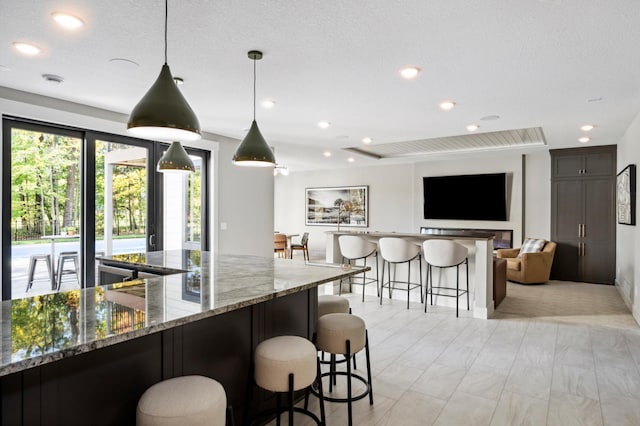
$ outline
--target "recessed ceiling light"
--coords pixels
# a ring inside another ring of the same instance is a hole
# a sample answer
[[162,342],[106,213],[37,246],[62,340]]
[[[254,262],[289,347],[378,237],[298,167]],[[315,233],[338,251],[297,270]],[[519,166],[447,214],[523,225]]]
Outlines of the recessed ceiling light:
[[275,107],[276,103],[274,100],[268,99],[266,99],[262,101],[261,104],[265,109],[271,109]]
[[323,129],[325,129],[329,127],[331,123],[327,121],[320,121],[319,123],[318,121],[318,126]]
[[72,30],[78,29],[84,25],[84,21],[76,16],[67,13],[59,12],[52,13],[52,17],[61,27]]
[[13,47],[19,52],[25,55],[31,56],[35,56],[41,52],[40,48],[32,44],[23,42],[14,42]]
[[416,67],[407,67],[400,70],[400,73],[403,78],[408,80],[413,79],[419,74],[420,70],[420,68]]
[[448,111],[454,108],[455,104],[455,102],[451,101],[445,101],[439,104],[440,109],[445,110],[443,111]]
[[362,139],[362,142],[366,144],[370,144],[372,141],[373,140],[369,137],[366,137]]
[[589,124],[581,126],[581,130],[586,132],[590,131],[595,127],[592,125]]
[[50,74],[43,74],[42,77],[46,82],[53,85],[57,85],[61,84],[64,80],[61,76]]
[[326,151],[322,154],[326,157],[330,157],[332,155],[330,151]]
[[586,143],[590,141],[590,138],[588,137],[582,137],[577,140],[582,143]]
[[478,125],[474,124],[469,124],[471,125],[467,125],[466,128],[469,131],[476,131],[479,127]]
[[355,159],[353,157],[349,157],[347,161],[351,163],[355,162]]
[[176,85],[180,86],[184,84],[184,79],[180,77],[174,77],[173,79]]
[[488,115],[483,117],[479,120],[486,121],[490,121],[497,120],[501,117],[498,115]]

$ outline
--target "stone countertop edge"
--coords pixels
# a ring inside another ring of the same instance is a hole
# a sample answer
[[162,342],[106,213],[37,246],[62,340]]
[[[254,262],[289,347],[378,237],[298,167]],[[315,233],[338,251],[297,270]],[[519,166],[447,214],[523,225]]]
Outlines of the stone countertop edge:
[[326,283],[351,276],[371,269],[370,267],[362,268],[352,268],[350,271],[342,270],[342,274],[338,276],[325,278],[291,288],[276,290],[268,294],[258,296],[217,308],[156,324],[152,324],[140,329],[131,331],[121,334],[116,334],[87,343],[82,343],[72,347],[58,350],[58,351],[35,356],[9,363],[0,367],[0,377],[47,364],[63,359],[120,343],[140,337],[160,332],[172,328],[254,305],[291,294],[310,289]]
[[326,231],[326,235],[353,235],[367,237],[367,236],[379,238],[386,237],[413,238],[424,239],[454,239],[463,240],[467,239],[476,240],[486,240],[495,239],[495,234],[488,232],[470,232],[467,234],[458,234],[454,233],[448,234],[444,233],[440,234],[428,234],[412,233],[390,232],[364,231]]

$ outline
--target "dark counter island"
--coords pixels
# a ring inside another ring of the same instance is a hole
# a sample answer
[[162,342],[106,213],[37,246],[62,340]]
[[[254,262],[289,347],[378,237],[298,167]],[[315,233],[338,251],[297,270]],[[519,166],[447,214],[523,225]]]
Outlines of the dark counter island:
[[[148,387],[161,380],[182,375],[199,374],[211,377],[222,383],[238,418],[243,414],[252,353],[259,342],[276,335],[293,334],[311,338],[317,315],[317,286],[361,272],[356,268],[346,271],[336,265],[310,265],[295,261],[247,256],[215,255],[208,252],[178,250],[101,257],[99,261],[107,271],[128,271],[129,281],[94,287],[2,302],[0,385],[2,389],[0,424],[134,424],[137,400]],[[251,411],[269,402],[265,393],[255,392]]]

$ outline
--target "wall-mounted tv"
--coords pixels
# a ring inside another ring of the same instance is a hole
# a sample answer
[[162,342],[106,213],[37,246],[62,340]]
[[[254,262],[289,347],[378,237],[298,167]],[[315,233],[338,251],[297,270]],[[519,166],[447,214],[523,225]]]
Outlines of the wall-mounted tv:
[[507,173],[496,173],[494,174],[461,175],[451,176],[436,176],[423,178],[424,203],[424,219],[470,220],[507,221]]

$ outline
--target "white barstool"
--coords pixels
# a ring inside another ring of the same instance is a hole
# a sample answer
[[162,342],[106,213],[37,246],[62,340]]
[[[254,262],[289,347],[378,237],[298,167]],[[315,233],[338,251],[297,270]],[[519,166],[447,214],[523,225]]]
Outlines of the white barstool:
[[[318,318],[331,313],[344,313],[351,314],[351,309],[349,304],[349,300],[344,297],[335,295],[320,295],[318,298]],[[328,364],[331,362],[325,360],[325,353],[321,352],[321,364]],[[353,369],[357,368],[355,355],[353,357]],[[346,359],[336,362],[341,363],[346,361]]]
[[[321,377],[329,376],[329,391],[332,392],[334,381],[337,375],[346,376],[347,382],[347,398],[342,398],[327,396],[323,397],[328,401],[335,402],[346,402],[348,406],[348,424],[352,426],[352,403],[369,395],[370,406],[373,404],[372,383],[367,330],[364,320],[355,315],[343,313],[333,313],[324,315],[318,319],[316,336],[315,338],[317,349],[331,354],[331,366],[329,372],[323,373]],[[351,363],[347,362],[347,371],[336,371],[335,359],[336,355],[344,355],[345,359],[349,359],[363,349],[365,349],[367,369],[367,379],[353,372],[351,368]],[[352,379],[357,379],[365,385],[366,389],[358,395],[352,396]]]
[[[423,246],[424,258],[427,263],[427,289],[426,291],[430,298],[431,305],[433,305],[433,295],[439,296],[452,297],[456,297],[456,317],[458,317],[458,301],[459,297],[466,293],[467,297],[467,310],[469,310],[469,284],[468,249],[464,246],[451,240],[444,240],[432,239],[423,242]],[[438,286],[433,286],[432,267],[444,268],[448,268],[456,266],[456,287]],[[466,266],[466,289],[461,290],[459,287],[459,266],[464,263]],[[425,313],[427,309],[427,304],[425,301]],[[455,295],[447,292],[455,291]],[[444,289],[445,292],[439,291]]]
[[339,296],[335,295],[318,295],[318,318],[324,315],[331,313],[350,313],[350,309],[349,300],[344,297]]
[[[376,279],[371,278],[367,279],[365,270],[361,277],[349,277],[349,284],[362,285],[363,289],[362,299],[364,302],[365,285],[375,282],[378,296],[380,296],[378,273],[378,259],[377,246],[374,242],[369,241],[362,237],[358,236],[343,235],[338,238],[339,245],[343,260],[347,260],[349,264],[355,264],[359,260],[364,260],[364,266],[367,267],[367,258],[374,256],[376,260]],[[339,294],[341,294],[341,287],[342,281],[341,279]]]
[[215,380],[207,377],[194,375],[171,378],[155,384],[145,391],[138,403],[136,414],[136,426],[181,426],[186,425],[201,426],[224,426],[226,420],[227,402],[225,390],[221,384]]
[[[382,282],[380,294],[380,304],[382,304],[383,290],[385,287],[389,287],[389,299],[392,295],[392,290],[397,289],[407,292],[407,309],[409,309],[409,295],[410,291],[416,288],[420,288],[421,303],[424,301],[423,295],[421,250],[420,246],[402,238],[394,237],[385,237],[378,240],[378,245],[383,262],[382,267]],[[407,281],[399,281],[395,279],[395,269],[397,264],[406,263],[408,272]],[[411,261],[417,259],[419,264],[419,273],[420,283],[411,283]],[[388,281],[385,283],[384,273],[386,264],[389,264],[388,271]],[[391,279],[391,265],[394,264],[394,280]],[[400,285],[404,287],[396,287]]]
[[[286,410],[289,414],[289,425],[293,425],[293,411],[301,413],[311,418],[319,425],[325,425],[325,413],[319,362],[316,347],[307,339],[297,336],[279,336],[262,341],[256,348],[254,356],[254,379],[258,386],[269,391],[277,393],[276,424],[280,426],[280,415],[285,411],[281,407],[281,394],[285,392],[288,394],[288,406]],[[308,393],[316,379],[318,377],[318,393],[320,408],[320,418],[307,409]],[[307,389],[304,408],[294,407],[294,392],[303,389]],[[270,411],[258,415],[252,423],[257,421],[265,415],[274,413]]]

